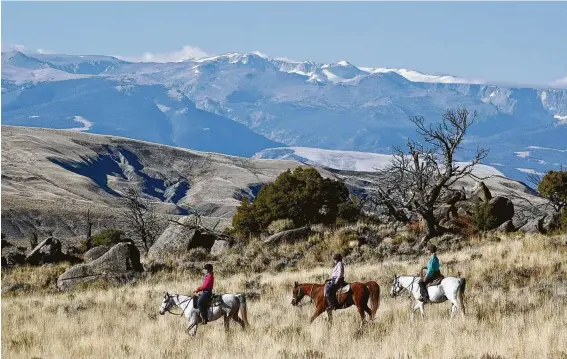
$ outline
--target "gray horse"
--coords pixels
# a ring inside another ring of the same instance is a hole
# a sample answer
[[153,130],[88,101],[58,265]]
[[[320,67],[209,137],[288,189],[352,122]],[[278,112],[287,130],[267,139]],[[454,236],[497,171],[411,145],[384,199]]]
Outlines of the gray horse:
[[[246,299],[245,294],[238,294],[223,294],[214,297],[208,311],[208,321],[212,322],[222,317],[224,321],[225,330],[228,331],[230,318],[241,325],[244,330],[249,324],[247,318],[247,312]],[[196,336],[197,327],[201,320],[198,307],[196,305],[196,297],[187,296],[178,294],[173,294],[165,293],[160,308],[159,313],[162,315],[171,310],[175,306],[179,308],[183,311],[180,315],[184,315],[188,320],[188,325],[187,330],[191,336]]]

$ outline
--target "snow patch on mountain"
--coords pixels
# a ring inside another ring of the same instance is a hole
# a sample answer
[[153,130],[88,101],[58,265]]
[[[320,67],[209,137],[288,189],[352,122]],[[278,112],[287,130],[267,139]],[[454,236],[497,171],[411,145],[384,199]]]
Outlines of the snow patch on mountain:
[[566,124],[567,126],[567,115],[554,115],[554,118],[558,120],[560,124]]
[[[277,148],[267,149],[255,154],[252,158],[265,159],[281,159],[296,160],[307,164],[342,170],[364,172],[372,172],[386,167],[392,159],[392,155],[364,152],[350,151],[330,150],[314,148],[300,147],[287,147],[283,148]],[[492,166],[479,164],[474,167],[473,173],[479,177],[494,176],[504,176],[504,174]],[[456,164],[461,167],[466,166],[470,162],[457,162]]]
[[520,151],[518,152],[514,152],[514,154],[518,157],[522,158],[526,158],[530,156],[530,152],[528,151]]
[[165,106],[158,103],[156,103],[156,105],[160,110],[161,111],[165,113],[171,109],[170,107]]
[[82,127],[77,127],[68,129],[68,130],[73,131],[80,131],[78,132],[84,131],[88,131],[92,127],[93,123],[80,116],[74,116],[73,121],[77,122],[83,125]]

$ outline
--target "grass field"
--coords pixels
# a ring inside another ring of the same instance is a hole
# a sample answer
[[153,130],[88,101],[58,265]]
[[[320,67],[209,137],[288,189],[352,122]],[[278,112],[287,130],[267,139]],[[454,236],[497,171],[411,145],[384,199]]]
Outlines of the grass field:
[[[297,308],[290,305],[293,282],[322,281],[330,268],[316,268],[306,271],[287,272],[278,274],[240,275],[216,278],[216,292],[255,291],[260,295],[248,301],[250,327],[245,333],[232,321],[229,335],[225,334],[221,320],[199,327],[195,339],[188,336],[184,319],[167,314],[160,317],[158,310],[164,292],[188,294],[196,287],[200,278],[186,278],[182,272],[155,275],[133,285],[116,288],[84,290],[70,293],[47,293],[39,291],[28,295],[2,297],[2,355],[6,358],[288,358],[480,358],[538,358],[567,359],[567,247],[562,239],[539,236],[502,237],[500,241],[475,243],[460,252],[439,254],[444,275],[460,273],[468,279],[465,295],[467,316],[449,320],[450,303],[426,307],[426,320],[409,320],[410,300],[405,296],[393,299],[388,295],[393,274],[414,274],[427,259],[409,262],[389,261],[371,264],[345,266],[347,280],[376,280],[382,288],[381,303],[375,323],[358,330],[358,315],[354,307],[334,313],[334,325],[329,327],[324,314],[310,326],[308,320],[314,308],[310,304]],[[46,279],[29,270],[29,277]]]

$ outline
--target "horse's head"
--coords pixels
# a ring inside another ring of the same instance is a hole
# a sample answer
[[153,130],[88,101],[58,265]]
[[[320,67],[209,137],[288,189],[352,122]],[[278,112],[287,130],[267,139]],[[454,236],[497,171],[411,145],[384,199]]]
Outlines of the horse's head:
[[292,292],[292,299],[291,304],[294,306],[298,305],[305,295],[305,294],[298,282],[295,282],[294,284],[294,288]]
[[166,311],[169,311],[175,304],[174,299],[173,301],[173,296],[166,292],[163,298],[159,311],[160,315],[164,315]]
[[390,292],[390,296],[393,297],[397,296],[403,290],[403,286],[400,284],[399,280],[399,276],[396,274],[393,279],[391,288]]

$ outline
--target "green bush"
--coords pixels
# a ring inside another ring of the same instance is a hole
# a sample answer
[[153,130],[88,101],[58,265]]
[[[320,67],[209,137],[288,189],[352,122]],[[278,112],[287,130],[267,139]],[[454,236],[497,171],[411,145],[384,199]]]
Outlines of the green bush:
[[567,207],[564,207],[561,212],[560,219],[560,231],[563,232],[567,232]]
[[269,225],[276,220],[287,219],[291,220],[295,228],[310,224],[335,224],[338,218],[351,222],[356,221],[359,211],[349,197],[349,191],[344,183],[336,180],[322,178],[316,169],[298,167],[293,172],[289,170],[279,175],[275,182],[263,186],[253,204],[247,198],[243,198],[236,214],[233,218],[233,229],[241,235],[248,236],[252,234],[269,233]]
[[278,233],[282,231],[292,229],[293,227],[293,221],[289,219],[279,219],[270,223],[270,224],[267,229],[268,234],[273,234]]
[[[125,237],[125,235],[123,231],[116,229],[106,229],[101,232],[93,236],[92,237],[92,247],[101,246],[108,246],[110,247],[118,243],[123,242],[131,242],[131,240]],[[86,251],[87,247],[86,240],[82,240],[81,247],[82,251]]]
[[477,231],[486,231],[494,228],[495,221],[496,219],[491,215],[490,210],[490,204],[487,202],[483,202],[477,204],[474,208],[472,216],[472,221]]

